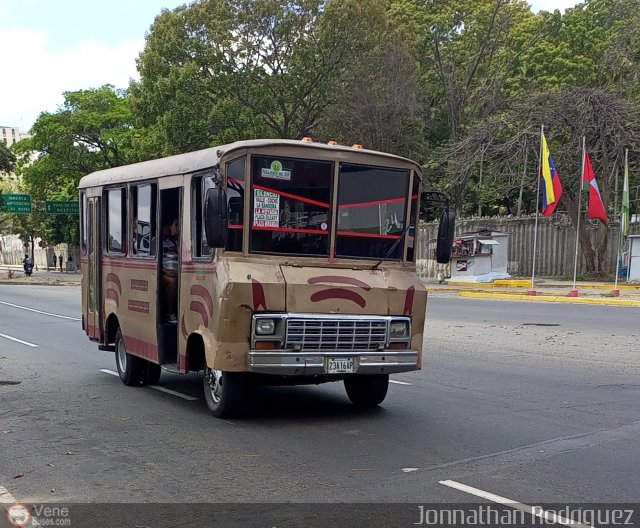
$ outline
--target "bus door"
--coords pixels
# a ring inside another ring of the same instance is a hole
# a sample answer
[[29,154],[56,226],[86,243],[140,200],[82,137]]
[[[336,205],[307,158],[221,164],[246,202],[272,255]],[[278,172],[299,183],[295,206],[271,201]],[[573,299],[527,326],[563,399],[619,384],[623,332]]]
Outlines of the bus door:
[[173,365],[177,370],[178,356],[178,329],[180,309],[179,302],[179,291],[181,268],[181,247],[183,242],[181,230],[182,224],[182,188],[169,188],[160,190],[160,205],[159,209],[160,229],[160,242],[158,246],[158,267],[157,326],[159,361],[161,365],[165,365],[171,370]]
[[86,290],[87,322],[87,332],[90,339],[96,340],[100,340],[103,334],[102,321],[101,281],[100,244],[100,197],[88,198],[87,219],[87,286]]

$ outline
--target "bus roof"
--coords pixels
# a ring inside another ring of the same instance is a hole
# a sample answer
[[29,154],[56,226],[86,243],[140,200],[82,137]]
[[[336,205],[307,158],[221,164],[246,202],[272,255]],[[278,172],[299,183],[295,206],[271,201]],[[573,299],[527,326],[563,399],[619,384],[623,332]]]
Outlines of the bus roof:
[[[290,148],[289,156],[293,157],[302,156],[299,149],[314,149],[342,154],[338,157],[343,161],[347,160],[353,163],[362,163],[371,164],[377,156],[382,163],[385,158],[392,163],[411,164],[422,178],[421,168],[416,162],[396,155],[365,149],[357,149],[352,147],[296,140],[274,139],[258,139],[256,140],[246,140],[178,155],[97,171],[84,176],[80,181],[78,189],[86,188],[117,183],[123,183],[166,176],[195,172],[216,166],[223,157],[234,151],[242,149],[257,149],[271,147],[277,147]],[[310,156],[305,152],[304,157]]]

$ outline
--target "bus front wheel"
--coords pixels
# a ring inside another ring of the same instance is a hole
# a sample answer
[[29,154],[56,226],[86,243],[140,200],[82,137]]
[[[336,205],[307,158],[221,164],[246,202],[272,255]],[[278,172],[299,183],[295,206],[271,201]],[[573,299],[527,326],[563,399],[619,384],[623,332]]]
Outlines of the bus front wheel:
[[118,329],[115,338],[115,356],[118,373],[121,380],[126,386],[136,386],[141,384],[144,372],[144,360],[132,355],[127,352],[122,334],[120,329]]
[[388,374],[379,374],[375,375],[358,375],[345,378],[344,383],[347,394],[352,403],[360,407],[373,407],[378,405],[383,402],[386,396],[388,388],[389,378]]
[[243,373],[233,372],[229,372],[206,368],[204,373],[203,384],[204,394],[207,405],[209,409],[216,418],[231,418],[237,416],[243,410],[246,399],[246,392],[247,388],[246,377]]

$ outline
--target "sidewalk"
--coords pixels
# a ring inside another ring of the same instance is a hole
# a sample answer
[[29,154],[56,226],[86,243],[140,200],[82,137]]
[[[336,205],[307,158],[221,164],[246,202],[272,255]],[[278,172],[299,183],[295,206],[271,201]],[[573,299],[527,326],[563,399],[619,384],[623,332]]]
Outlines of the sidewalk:
[[[22,265],[10,265],[0,264],[0,284],[29,284],[78,286],[81,283],[82,275],[80,271],[68,272],[53,271],[52,267],[49,272],[44,268],[39,268],[37,272],[34,267],[32,277],[26,277]],[[9,269],[13,277],[9,279]]]
[[536,280],[536,295],[530,295],[530,280],[526,279],[503,281],[497,281],[493,283],[464,283],[452,281],[444,284],[439,284],[433,279],[423,281],[430,292],[447,292],[456,293],[462,297],[524,301],[535,302],[548,302],[640,307],[640,285],[629,285],[622,283],[618,284],[619,295],[613,295],[614,284],[601,282],[577,282],[576,287],[578,296],[569,296],[573,286],[573,282],[553,279],[542,279]]

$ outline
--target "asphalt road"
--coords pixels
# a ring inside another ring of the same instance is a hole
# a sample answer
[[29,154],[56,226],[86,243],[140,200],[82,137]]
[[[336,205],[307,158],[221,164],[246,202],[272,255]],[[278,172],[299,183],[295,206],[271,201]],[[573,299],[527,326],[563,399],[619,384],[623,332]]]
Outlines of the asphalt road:
[[429,302],[423,371],[393,376],[387,399],[379,409],[363,412],[350,405],[341,384],[301,387],[260,389],[251,412],[241,420],[223,421],[210,416],[201,395],[199,375],[181,376],[163,373],[160,386],[197,399],[186,399],[151,388],[130,388],[100,369],[115,370],[114,354],[97,350],[81,331],[79,288],[0,285],[0,486],[20,502],[176,503],[309,502],[461,502],[481,500],[468,493],[440,483],[449,480],[527,504],[570,502],[633,502],[639,499],[640,481],[640,339],[639,310],[632,308],[504,302],[431,295]]

